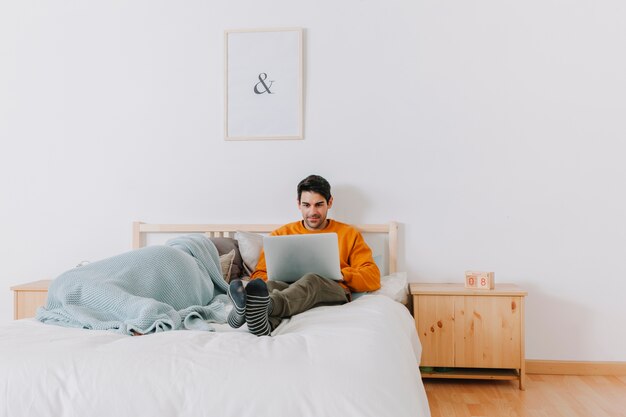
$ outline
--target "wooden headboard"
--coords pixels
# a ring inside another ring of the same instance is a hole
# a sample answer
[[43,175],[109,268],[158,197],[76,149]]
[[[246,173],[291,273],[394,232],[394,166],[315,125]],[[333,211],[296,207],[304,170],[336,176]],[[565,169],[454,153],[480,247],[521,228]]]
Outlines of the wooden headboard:
[[[146,239],[145,238],[147,234],[164,233],[176,234],[185,233],[203,233],[210,237],[233,237],[236,231],[243,231],[255,233],[269,233],[283,225],[279,224],[152,224],[140,222],[133,222],[133,250],[145,246]],[[363,234],[382,234],[386,235],[388,246],[388,263],[389,273],[397,272],[398,234],[398,225],[395,221],[385,224],[374,224],[352,225]]]

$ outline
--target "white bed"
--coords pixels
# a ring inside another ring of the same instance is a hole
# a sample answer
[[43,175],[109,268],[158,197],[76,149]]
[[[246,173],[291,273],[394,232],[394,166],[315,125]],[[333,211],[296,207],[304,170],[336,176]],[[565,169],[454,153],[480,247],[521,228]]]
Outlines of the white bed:
[[[33,319],[18,320],[0,326],[0,416],[195,416],[394,416],[430,416],[429,409],[418,366],[421,349],[412,318],[405,306],[384,295],[365,295],[343,306],[319,307],[286,320],[268,337],[254,337],[243,328],[236,330],[220,324],[215,332],[186,330],[172,331],[137,337],[131,337],[111,332],[67,328],[43,324]],[[144,234],[162,228],[161,232],[207,232],[206,227],[220,229],[214,225],[172,226],[135,224],[135,247],[139,246]],[[395,272],[396,235],[388,233],[389,229],[360,225],[362,232],[381,229],[389,241],[389,272]],[[234,228],[267,232],[273,225],[244,227],[233,224]],[[230,233],[230,226],[216,232],[223,237]]]

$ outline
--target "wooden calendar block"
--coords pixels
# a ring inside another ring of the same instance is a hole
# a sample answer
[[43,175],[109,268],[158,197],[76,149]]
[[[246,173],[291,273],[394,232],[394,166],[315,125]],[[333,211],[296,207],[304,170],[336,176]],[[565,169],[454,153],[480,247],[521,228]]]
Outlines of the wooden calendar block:
[[465,287],[473,289],[495,289],[495,273],[493,272],[469,271],[465,271]]
[[465,274],[465,288],[469,288],[472,289],[477,287],[477,281],[476,279],[477,275],[471,271],[466,271]]

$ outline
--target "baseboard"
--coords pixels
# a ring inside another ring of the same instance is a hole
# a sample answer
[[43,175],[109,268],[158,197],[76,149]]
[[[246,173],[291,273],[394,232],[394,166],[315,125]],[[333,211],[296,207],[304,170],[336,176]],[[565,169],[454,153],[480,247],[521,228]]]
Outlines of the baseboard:
[[594,362],[572,361],[540,360],[526,360],[526,374],[570,375],[591,375],[614,376],[626,376],[626,362]]

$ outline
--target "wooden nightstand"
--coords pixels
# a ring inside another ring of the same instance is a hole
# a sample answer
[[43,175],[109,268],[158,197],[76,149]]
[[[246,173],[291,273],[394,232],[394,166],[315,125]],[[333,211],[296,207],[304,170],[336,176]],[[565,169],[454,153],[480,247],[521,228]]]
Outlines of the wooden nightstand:
[[18,319],[34,317],[38,307],[42,306],[46,303],[48,288],[51,280],[42,280],[38,281],[11,287],[11,290],[14,291],[14,319]]
[[494,290],[475,290],[465,288],[463,284],[434,284],[410,283],[410,291],[413,297],[413,306],[416,328],[423,348],[421,360],[422,376],[426,378],[463,378],[512,380],[519,379],[519,386],[523,391],[525,380],[524,329],[524,298],[527,292],[512,284],[497,284]]

